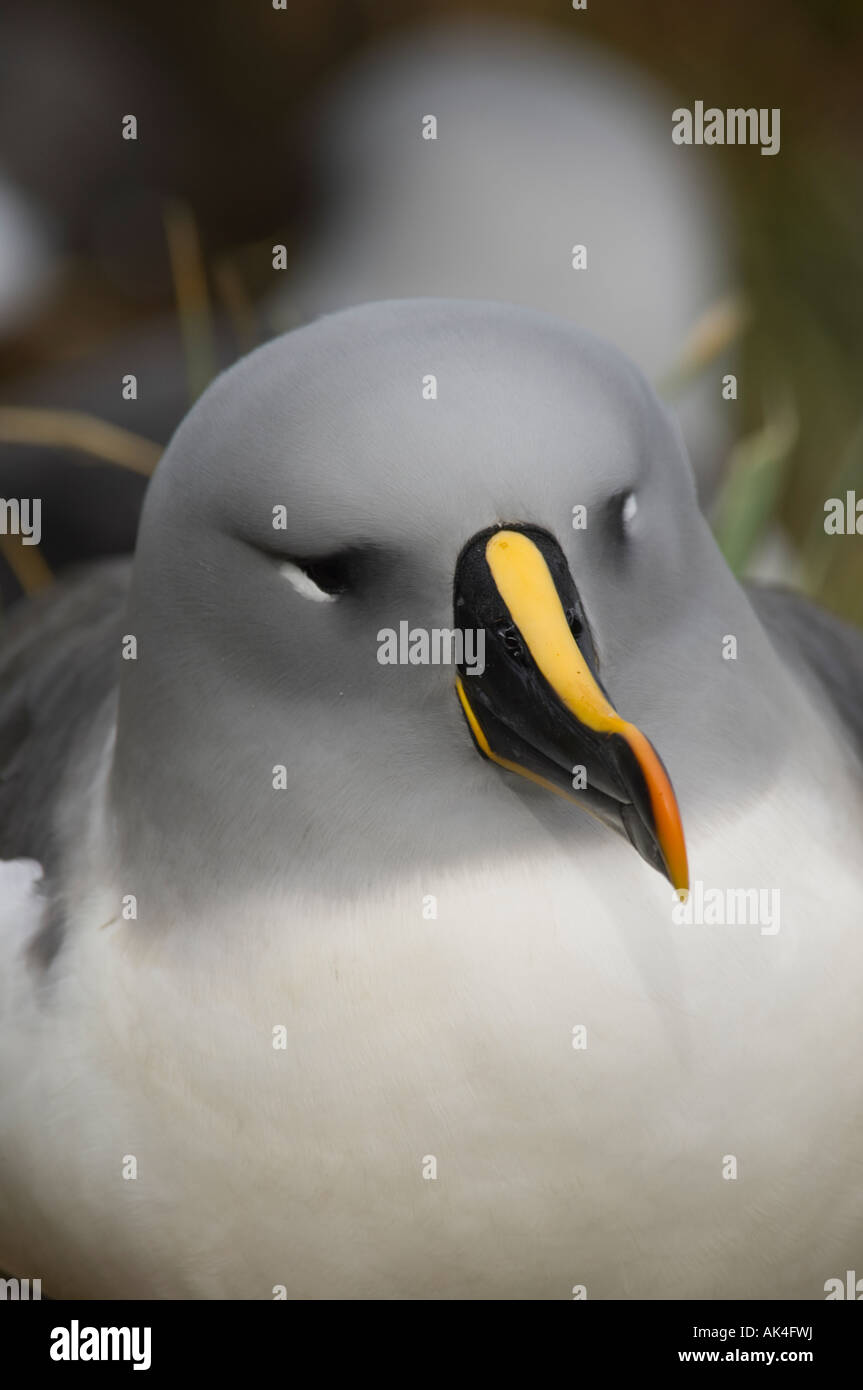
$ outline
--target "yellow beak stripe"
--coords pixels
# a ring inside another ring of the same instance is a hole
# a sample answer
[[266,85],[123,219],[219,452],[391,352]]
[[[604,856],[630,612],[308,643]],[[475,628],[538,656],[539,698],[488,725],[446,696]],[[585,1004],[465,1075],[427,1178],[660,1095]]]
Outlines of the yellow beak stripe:
[[520,764],[496,754],[491,748],[468,700],[461,678],[456,676],[456,690],[463,710],[474,738],[484,755],[500,767],[520,775],[566,799],[577,802],[577,798],[568,794],[545,778]]
[[573,636],[545,559],[536,544],[522,533],[504,530],[494,534],[486,544],[486,559],[496,586],[537,666],[562,701],[581,722],[596,731],[620,732],[624,723],[608,702],[596,683]]
[[467,697],[461,678],[457,675],[456,680],[457,694],[472,733],[483,754],[491,761],[506,770],[517,774],[562,798],[574,803],[600,824],[604,824],[602,819],[576,795],[569,793],[527,767],[498,755],[492,750]]
[[649,793],[657,835],[675,888],[688,889],[688,871],[685,844],[676,798],[664,768],[648,739],[632,724],[622,719],[608,702],[591,673],[568,624],[554,581],[541,551],[529,537],[520,532],[500,530],[487,541],[485,556],[496,586],[535,663],[560,700],[582,724],[597,732],[617,733],[627,741],[641,768]]

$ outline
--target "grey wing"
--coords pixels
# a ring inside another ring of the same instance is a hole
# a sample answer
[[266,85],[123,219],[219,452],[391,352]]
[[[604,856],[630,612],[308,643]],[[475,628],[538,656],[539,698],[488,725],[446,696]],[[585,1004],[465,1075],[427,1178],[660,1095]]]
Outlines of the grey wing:
[[113,560],[94,566],[59,583],[43,594],[15,605],[0,628],[0,859],[35,858],[50,870],[56,856],[53,809],[58,788],[74,750],[117,684],[130,562]]
[[824,610],[810,600],[790,590],[757,584],[748,584],[745,589],[757,615],[780,654],[792,668],[800,669],[811,685],[825,694],[845,731],[856,754],[863,762],[863,632]]

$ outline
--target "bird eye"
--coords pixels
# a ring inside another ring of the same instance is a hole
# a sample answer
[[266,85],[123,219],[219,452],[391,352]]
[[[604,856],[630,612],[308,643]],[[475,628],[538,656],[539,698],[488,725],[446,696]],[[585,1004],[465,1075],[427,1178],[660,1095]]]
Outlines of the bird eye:
[[620,517],[621,525],[625,533],[629,531],[636,516],[638,508],[637,499],[635,494],[632,490],[622,493],[620,499]]
[[279,571],[288,581],[296,592],[310,601],[327,603],[336,601],[348,588],[347,565],[342,557],[335,556],[316,559],[280,560]]

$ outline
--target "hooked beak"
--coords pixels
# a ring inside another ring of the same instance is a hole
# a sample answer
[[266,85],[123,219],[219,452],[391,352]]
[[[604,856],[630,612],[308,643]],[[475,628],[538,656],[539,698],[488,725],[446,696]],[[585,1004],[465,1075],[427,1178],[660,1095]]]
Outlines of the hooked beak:
[[645,735],[617,713],[599,679],[595,649],[577,590],[561,548],[549,533],[535,526],[485,530],[468,542],[458,560],[455,582],[455,626],[484,630],[486,660],[482,674],[472,674],[462,665],[457,680],[458,696],[476,747],[488,759],[572,800],[629,839],[638,852],[680,892],[688,891],[688,866],[683,829],[675,795],[661,758]]

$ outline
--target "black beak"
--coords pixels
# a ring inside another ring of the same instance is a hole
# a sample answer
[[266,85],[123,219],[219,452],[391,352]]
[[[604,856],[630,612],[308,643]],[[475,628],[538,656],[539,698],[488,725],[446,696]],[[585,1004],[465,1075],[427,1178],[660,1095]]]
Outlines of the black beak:
[[526,524],[482,531],[464,547],[457,562],[454,591],[455,627],[484,633],[485,655],[482,674],[460,665],[457,691],[475,744],[483,756],[572,800],[627,838],[647,862],[666,876],[677,891],[688,890],[688,870],[684,835],[674,792],[660,757],[644,734],[617,714],[599,678],[596,651],[578,592],[561,548],[547,531]]

